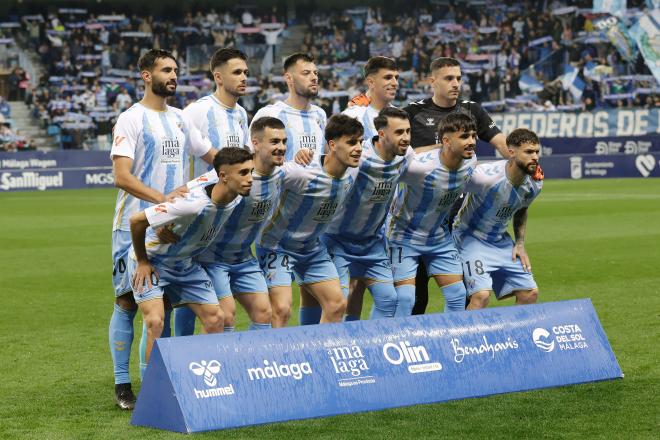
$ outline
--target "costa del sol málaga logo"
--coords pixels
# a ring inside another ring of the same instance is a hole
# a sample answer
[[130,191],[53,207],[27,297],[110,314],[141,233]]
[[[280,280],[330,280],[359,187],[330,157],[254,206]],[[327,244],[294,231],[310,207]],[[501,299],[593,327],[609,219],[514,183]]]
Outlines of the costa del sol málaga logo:
[[555,347],[555,342],[552,337],[549,340],[551,342],[547,342],[548,340],[547,338],[550,337],[550,333],[546,329],[542,328],[536,328],[533,332],[532,336],[534,344],[544,351],[549,352],[553,351]]
[[199,376],[203,376],[206,385],[211,388],[215,387],[217,384],[217,379],[215,375],[219,373],[221,368],[221,364],[217,360],[212,360],[207,363],[206,361],[202,360],[200,363],[192,362],[189,364],[189,368],[195,375]]

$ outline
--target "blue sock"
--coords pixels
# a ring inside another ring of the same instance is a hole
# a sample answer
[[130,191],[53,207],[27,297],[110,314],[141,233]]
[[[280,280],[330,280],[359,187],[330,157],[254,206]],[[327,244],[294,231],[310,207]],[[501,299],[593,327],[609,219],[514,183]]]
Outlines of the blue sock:
[[358,315],[351,314],[347,314],[345,315],[344,316],[344,322],[359,321],[361,317]]
[[249,325],[248,330],[263,330],[272,328],[271,324],[270,322],[266,323],[259,323],[251,321]]
[[397,305],[397,297],[398,299],[397,291],[391,283],[375,283],[367,287],[372,295],[374,301],[374,305],[371,312],[370,319],[375,319],[395,316]]
[[235,326],[224,326],[224,332],[234,332],[235,330]]
[[312,307],[303,307],[301,306],[299,310],[299,315],[300,325],[310,325],[319,324],[321,317],[322,313],[322,309],[320,306]]
[[174,313],[174,336],[188,336],[194,334],[195,327],[195,323],[196,315],[190,308],[186,306],[175,308]]
[[134,335],[134,328],[133,323],[136,313],[135,309],[131,311],[122,309],[119,305],[115,304],[114,309],[109,326],[109,342],[113,363],[115,380],[115,384],[130,383],[129,366],[131,348]]
[[395,317],[402,317],[411,316],[413,308],[415,301],[415,286],[408,284],[404,284],[396,287],[397,297],[397,303],[396,308]]
[[161,338],[168,337],[172,337],[171,318],[172,314],[172,310],[167,310],[167,308],[164,312],[164,323],[163,330],[161,336]]
[[467,292],[463,281],[460,281],[441,287],[445,302],[444,312],[449,312],[464,311],[466,302]]

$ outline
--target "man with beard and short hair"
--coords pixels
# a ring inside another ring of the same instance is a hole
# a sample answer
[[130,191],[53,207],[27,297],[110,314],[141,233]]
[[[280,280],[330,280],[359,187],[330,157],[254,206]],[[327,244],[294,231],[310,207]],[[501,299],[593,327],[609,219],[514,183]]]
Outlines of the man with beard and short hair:
[[286,160],[292,160],[300,149],[305,148],[313,151],[316,156],[324,153],[325,142],[324,133],[327,122],[327,117],[324,111],[318,106],[311,104],[311,100],[317,96],[319,91],[318,80],[318,71],[312,56],[304,53],[294,53],[284,60],[284,77],[286,81],[289,94],[286,100],[277,102],[262,108],[255,114],[254,120],[267,116],[274,117],[281,120],[286,128],[287,145]]
[[115,384],[115,397],[120,409],[133,409],[135,402],[129,375],[129,360],[134,331],[133,322],[137,309],[131,290],[131,284],[127,274],[127,257],[131,242],[129,219],[133,214],[157,203],[162,203],[181,191],[177,189],[189,179],[188,171],[189,167],[188,159],[191,154],[211,163],[216,152],[189,123],[181,110],[168,106],[165,100],[176,93],[177,79],[177,64],[171,53],[165,50],[153,49],[146,52],[139,60],[139,69],[145,85],[145,94],[142,100],[132,106],[120,115],[113,129],[113,143],[111,154],[115,184],[119,189],[113,223],[112,253],[113,263],[113,282],[116,300],[109,328],[109,342],[114,366]]
[[[285,127],[279,119],[266,117],[253,121],[251,128],[251,137],[255,153],[252,188],[249,196],[245,196],[226,222],[222,231],[203,253],[196,257],[212,281],[214,288],[225,317],[224,332],[234,331],[235,321],[235,299],[244,307],[250,319],[249,330],[266,329],[271,327],[271,310],[267,285],[260,267],[252,252],[251,247],[263,225],[270,217],[273,207],[279,200],[279,189],[282,172],[278,167],[284,164],[284,156],[286,149],[286,140]],[[194,331],[195,316],[189,308],[177,308],[175,314],[175,336],[192,335]],[[189,187],[217,180],[216,172],[210,172],[189,183]],[[185,310],[189,315],[185,321],[179,315],[179,310]]]
[[[248,75],[247,56],[239,50],[232,48],[223,48],[217,50],[210,59],[210,71],[213,77],[216,87],[214,92],[187,106],[183,111],[190,121],[215,148],[234,147],[242,148],[248,144],[248,120],[246,111],[238,102],[239,98],[245,95]],[[212,169],[211,166],[199,160],[194,160],[192,176],[196,177]]]
[[[531,271],[531,264],[524,246],[528,207],[541,191],[544,182],[533,178],[538,168],[540,141],[535,133],[526,129],[516,129],[507,136],[506,140],[511,159],[478,165],[466,189],[468,193],[454,222],[453,234],[463,265],[463,271],[467,292],[472,297],[467,310],[480,309],[487,306],[492,290],[498,300],[511,296],[516,296],[516,304],[529,304],[537,302],[538,288]],[[515,242],[506,230],[512,218]]]

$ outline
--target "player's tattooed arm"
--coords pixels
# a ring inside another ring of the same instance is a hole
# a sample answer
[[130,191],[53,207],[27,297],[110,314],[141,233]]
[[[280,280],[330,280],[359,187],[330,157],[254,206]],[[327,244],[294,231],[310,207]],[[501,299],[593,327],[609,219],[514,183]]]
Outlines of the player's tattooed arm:
[[165,195],[158,191],[146,185],[135,176],[131,172],[133,161],[131,158],[123,156],[113,156],[113,170],[115,186],[140,199],[154,203],[160,203],[165,201]]
[[296,154],[294,158],[295,162],[301,165],[306,166],[311,162],[314,155],[313,151],[307,148],[301,148]]
[[503,158],[509,158],[510,154],[508,148],[506,144],[506,137],[503,133],[499,133],[489,140],[489,143],[501,154]]
[[144,211],[141,211],[131,216],[130,221],[131,235],[134,249],[137,261],[137,268],[133,277],[133,292],[140,293],[143,289],[145,283],[149,290],[153,287],[152,278],[157,282],[159,278],[158,274],[154,267],[150,264],[147,253],[145,243],[146,230],[149,226],[149,222]]
[[527,217],[527,208],[525,207],[516,212],[513,217],[513,228],[515,239],[515,243],[513,247],[512,260],[514,261],[519,257],[523,268],[527,272],[531,272],[531,263],[524,246]]

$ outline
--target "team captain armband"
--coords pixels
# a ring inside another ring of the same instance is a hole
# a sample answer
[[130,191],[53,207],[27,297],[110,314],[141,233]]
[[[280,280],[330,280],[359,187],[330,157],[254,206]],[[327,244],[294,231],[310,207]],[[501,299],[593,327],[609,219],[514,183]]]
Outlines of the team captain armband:
[[357,106],[368,106],[370,103],[370,98],[368,97],[363,93],[354,97],[349,101],[348,106],[348,107]]

